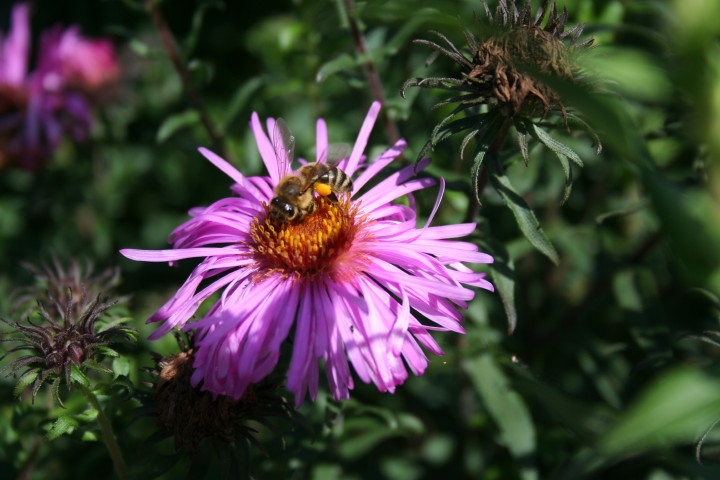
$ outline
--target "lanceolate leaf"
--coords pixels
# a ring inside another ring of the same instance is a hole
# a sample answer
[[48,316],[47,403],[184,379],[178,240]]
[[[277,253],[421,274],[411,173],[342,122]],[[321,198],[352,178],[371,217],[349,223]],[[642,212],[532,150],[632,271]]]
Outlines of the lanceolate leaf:
[[79,422],[74,418],[70,416],[61,416],[54,422],[47,434],[49,440],[53,440],[67,433],[71,433],[75,428],[79,426]]
[[526,131],[522,130],[522,132],[519,127],[517,131],[518,137],[518,145],[523,159],[526,166],[529,164],[529,135]]
[[165,141],[181,129],[199,124],[200,116],[198,112],[194,110],[187,110],[187,111],[170,116],[164,121],[158,130],[157,135],[157,142],[161,143]]
[[24,372],[23,374],[18,380],[15,386],[14,391],[15,396],[19,397],[26,388],[34,382],[37,377],[39,373],[39,369],[35,369]]
[[476,153],[473,159],[473,164],[471,168],[471,176],[473,192],[478,203],[481,204],[480,193],[481,168],[484,158],[500,127],[501,123],[499,117],[496,115],[487,114],[483,119],[484,132],[478,138],[476,148]]
[[553,263],[557,264],[559,260],[558,254],[555,248],[547,237],[540,225],[534,213],[521,196],[515,191],[506,175],[495,168],[490,177],[493,186],[501,197],[504,202],[512,211],[518,225],[524,235],[534,247],[549,258]]
[[531,415],[522,398],[516,391],[512,390],[506,377],[491,355],[483,354],[477,358],[463,362],[463,366],[472,381],[476,391],[498,427],[500,434],[500,440],[515,458],[521,470],[520,477],[524,480],[533,480],[539,477],[533,461],[537,446],[536,439],[536,434]]
[[447,124],[442,124],[435,127],[432,134],[431,139],[434,146],[454,134],[471,128],[478,128],[484,126],[488,119],[487,114],[481,114],[466,117],[458,120],[453,121]]
[[321,82],[336,73],[356,67],[362,63],[359,59],[346,53],[344,53],[324,64],[319,69],[316,76],[316,81]]
[[565,184],[564,188],[563,197],[560,203],[564,203],[568,198],[571,192],[573,179],[572,174],[572,169],[569,162],[567,157],[557,153],[557,157],[562,167],[565,177]]
[[577,153],[576,153],[566,145],[552,138],[549,134],[533,123],[531,132],[536,138],[557,155],[566,157],[571,160],[577,165],[582,168],[584,164]]
[[471,168],[471,178],[473,193],[479,206],[481,204],[481,200],[479,197],[479,189],[481,168],[484,157],[487,151],[487,148],[479,148],[473,160],[473,164]]
[[502,243],[494,241],[487,245],[487,248],[494,258],[491,270],[492,282],[503,304],[508,323],[508,333],[512,335],[517,323],[517,311],[515,305],[515,272],[514,263],[507,250]]

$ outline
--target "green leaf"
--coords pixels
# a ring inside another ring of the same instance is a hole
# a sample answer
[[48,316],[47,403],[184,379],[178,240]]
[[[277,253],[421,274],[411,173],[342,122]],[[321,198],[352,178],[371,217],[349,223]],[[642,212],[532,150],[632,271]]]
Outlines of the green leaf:
[[18,397],[23,393],[25,389],[35,381],[39,374],[39,369],[32,369],[34,370],[29,370],[23,373],[21,377],[18,379],[14,388],[14,395]]
[[319,69],[316,75],[316,80],[318,83],[322,82],[331,76],[342,71],[354,68],[361,64],[360,59],[346,53],[344,53],[339,56],[323,64]]
[[447,124],[440,124],[434,128],[431,137],[433,147],[452,135],[461,131],[470,129],[481,128],[486,124],[489,118],[489,114],[480,114],[478,115],[468,116],[451,122]]
[[619,420],[601,439],[600,448],[608,457],[627,456],[637,452],[677,443],[686,443],[695,441],[699,432],[716,420],[720,411],[720,387],[714,378],[706,376],[700,372],[687,369],[682,369],[668,373],[653,383],[633,404]]
[[67,433],[72,433],[75,428],[79,426],[79,422],[75,418],[71,416],[61,416],[54,422],[47,433],[48,440],[53,440]]
[[[461,104],[456,106],[453,110],[436,125],[433,130],[431,136],[434,146],[439,142],[434,140],[438,135],[438,134],[445,125],[448,125],[448,130],[454,133],[476,126],[473,123],[461,122],[462,127],[458,129],[452,128],[448,124],[448,122],[461,112],[473,107],[473,105]],[[486,114],[475,116],[479,117],[477,123],[477,130],[484,124]],[[474,117],[465,117],[465,119]],[[443,139],[448,137],[444,136]]]
[[144,42],[140,40],[136,39],[131,39],[128,45],[130,49],[136,54],[140,57],[145,58],[149,56],[151,51],[150,47]]
[[87,361],[83,362],[83,366],[106,374],[113,374],[113,370],[99,363],[92,360],[85,360]]
[[529,139],[530,135],[525,131],[520,131],[518,128],[518,146],[520,150],[523,160],[526,166],[529,164]]
[[521,471],[521,478],[525,480],[534,480],[538,478],[538,473],[535,465],[534,458],[536,451],[536,433],[531,415],[521,396],[511,388],[505,374],[496,363],[490,354],[484,354],[474,359],[463,361],[463,368],[469,376],[478,394],[482,399],[485,406],[500,430],[500,441],[511,453],[516,460]]
[[560,154],[556,154],[557,157],[562,167],[565,177],[565,184],[561,204],[564,204],[569,197],[572,189],[572,180],[573,182],[572,170],[568,158]]
[[156,138],[157,143],[161,143],[165,141],[178,131],[186,127],[197,125],[200,121],[200,117],[198,112],[194,110],[188,110],[178,114],[172,115],[165,120],[159,128]]
[[556,140],[543,130],[536,124],[532,122],[532,128],[530,131],[532,135],[557,155],[566,157],[573,161],[577,165],[582,168],[584,164],[578,154],[576,153],[566,145]]
[[199,4],[196,9],[192,19],[192,26],[190,31],[186,37],[184,42],[185,44],[185,53],[189,54],[196,48],[207,9],[211,7],[217,7],[219,10],[223,8],[223,3],[219,1],[206,1]]
[[508,334],[512,334],[517,324],[517,311],[515,305],[515,272],[514,263],[507,250],[503,244],[499,242],[491,242],[488,248],[494,259],[490,272],[493,284],[501,299],[506,314],[508,325]]
[[483,148],[479,146],[476,154],[473,159],[473,164],[471,168],[471,178],[473,193],[475,197],[478,204],[481,205],[480,192],[481,168],[484,157],[487,152],[487,148]]
[[550,241],[541,227],[535,215],[522,197],[515,191],[506,175],[494,169],[490,177],[493,186],[501,197],[504,202],[511,210],[522,233],[533,246],[539,251],[548,257],[551,261],[557,265],[559,261],[559,257],[555,248]]
[[87,388],[89,385],[89,381],[86,375],[82,372],[78,366],[72,364],[71,371],[71,379],[82,386]]
[[[482,134],[477,140],[476,151],[471,169],[471,179],[473,191],[478,205],[482,204],[480,196],[481,191],[481,187],[480,183],[482,178],[482,173],[481,169],[484,158],[488,150],[495,139],[498,131],[502,124],[500,116],[496,114],[488,113],[480,120],[480,126],[485,128]],[[465,141],[461,149],[461,156],[464,149]]]
[[257,76],[249,79],[240,85],[233,95],[228,105],[224,109],[224,116],[221,127],[221,131],[225,132],[231,123],[242,109],[244,108],[248,101],[266,82],[260,77]]
[[[65,408],[65,406],[60,397],[59,390],[62,383],[63,376],[57,376],[53,382],[50,387],[51,391],[53,397],[60,407]],[[67,388],[69,389],[70,387],[68,384]]]
[[112,370],[117,377],[122,375],[126,376],[130,374],[130,362],[127,357],[115,357],[112,362]]
[[105,346],[99,346],[95,348],[95,355],[111,357],[118,357],[119,353],[115,350],[109,347]]

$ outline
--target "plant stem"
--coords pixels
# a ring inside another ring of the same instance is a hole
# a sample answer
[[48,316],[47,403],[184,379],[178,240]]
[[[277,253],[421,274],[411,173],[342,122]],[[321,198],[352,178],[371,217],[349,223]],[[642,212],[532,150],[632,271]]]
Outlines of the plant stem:
[[228,159],[228,153],[222,136],[212,120],[203,101],[194,86],[192,82],[190,73],[182,59],[173,36],[169,29],[156,0],[146,0],[146,8],[158,31],[167,54],[179,76],[185,92],[192,107],[197,111],[200,116],[200,120],[211,139],[218,154],[223,158]]
[[43,437],[39,436],[34,439],[34,440],[27,459],[24,463],[18,475],[18,480],[28,480],[31,478],[38,456],[43,441]]
[[[341,4],[345,13],[353,39],[358,57],[365,59],[363,63],[363,70],[368,82],[374,98],[382,104],[386,105],[386,99],[379,76],[376,71],[373,61],[368,52],[367,44],[359,25],[354,0],[342,0]],[[385,112],[384,116],[386,135],[392,145],[400,139],[400,134],[396,123]]]
[[127,477],[127,468],[113,430],[111,422],[105,414],[95,394],[88,388],[78,383],[74,383],[85,395],[92,407],[97,410],[97,421],[101,431],[102,439],[113,461],[118,478],[122,480]]

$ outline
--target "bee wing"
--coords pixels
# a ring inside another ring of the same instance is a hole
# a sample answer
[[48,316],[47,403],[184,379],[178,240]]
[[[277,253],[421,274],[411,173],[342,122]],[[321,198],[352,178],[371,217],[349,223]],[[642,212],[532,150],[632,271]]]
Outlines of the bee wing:
[[295,138],[292,134],[287,124],[282,118],[278,118],[274,123],[271,134],[271,141],[278,163],[279,172],[281,177],[292,171],[291,164],[294,157],[295,142]]
[[350,150],[350,145],[345,143],[336,143],[328,145],[327,150],[320,152],[318,163],[328,163],[334,165],[344,158],[349,154]]

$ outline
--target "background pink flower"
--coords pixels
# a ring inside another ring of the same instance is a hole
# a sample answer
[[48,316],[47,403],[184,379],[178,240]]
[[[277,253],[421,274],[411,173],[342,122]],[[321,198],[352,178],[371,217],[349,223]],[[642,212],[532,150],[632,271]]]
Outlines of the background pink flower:
[[42,166],[56,150],[65,137],[80,142],[85,141],[89,136],[92,120],[90,108],[91,101],[99,98],[105,89],[117,79],[119,70],[113,46],[107,39],[90,40],[81,36],[77,27],[67,28],[55,27],[42,35],[36,69],[29,71],[30,39],[29,10],[28,4],[18,4],[13,7],[11,27],[6,37],[0,31],[0,168],[16,163],[26,169],[34,170]]

